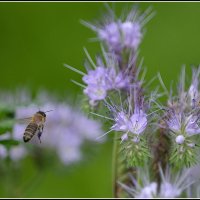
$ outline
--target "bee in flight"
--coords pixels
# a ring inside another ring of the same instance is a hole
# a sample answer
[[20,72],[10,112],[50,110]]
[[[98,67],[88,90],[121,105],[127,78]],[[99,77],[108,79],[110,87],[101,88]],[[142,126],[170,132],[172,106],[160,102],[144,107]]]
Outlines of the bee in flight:
[[52,111],[51,109],[50,111],[42,112],[44,111],[39,111],[34,114],[32,118],[31,116],[31,120],[27,126],[24,133],[23,138],[24,142],[29,142],[36,133],[41,144],[41,139],[40,139],[42,135],[44,127],[44,126],[46,119],[46,114],[44,113]]

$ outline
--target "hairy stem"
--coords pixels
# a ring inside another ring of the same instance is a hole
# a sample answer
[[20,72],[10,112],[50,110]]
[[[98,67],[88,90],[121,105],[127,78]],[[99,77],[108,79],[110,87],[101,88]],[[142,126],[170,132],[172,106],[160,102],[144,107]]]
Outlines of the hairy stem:
[[119,197],[118,194],[118,186],[117,182],[118,178],[117,167],[118,151],[118,146],[117,135],[118,135],[116,131],[115,133],[113,143],[112,161],[112,176],[113,192],[113,196],[114,198],[118,198]]
[[165,171],[166,166],[168,162],[169,158],[170,141],[166,133],[165,129],[161,128],[160,128],[157,133],[157,142],[153,147],[153,152],[154,156],[152,165],[153,173],[153,177],[157,182],[159,187],[158,188],[160,187],[161,179],[160,173],[159,170],[159,164],[163,171]]

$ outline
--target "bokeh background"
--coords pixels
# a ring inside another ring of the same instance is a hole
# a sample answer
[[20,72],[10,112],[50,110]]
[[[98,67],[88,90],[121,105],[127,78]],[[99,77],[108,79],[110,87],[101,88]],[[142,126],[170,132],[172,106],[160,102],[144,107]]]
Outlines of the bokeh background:
[[[101,50],[98,42],[89,42],[88,39],[94,37],[94,33],[80,23],[80,19],[91,21],[100,18],[106,10],[104,4],[100,2],[96,3],[69,3],[65,2],[59,3],[52,2],[44,3],[0,3],[0,89],[13,90],[16,88],[25,86],[29,88],[31,92],[37,94],[38,90],[42,88],[61,96],[67,95],[66,102],[78,102],[81,94],[81,88],[73,84],[69,79],[74,79],[81,82],[81,76],[65,68],[62,64],[66,63],[80,69],[84,69],[83,65],[85,58],[83,47],[86,47],[92,57]],[[198,65],[200,62],[200,3],[137,3],[138,7],[143,11],[151,5],[156,13],[155,17],[146,25],[146,32],[142,43],[140,47],[140,58],[144,57],[144,65],[148,68],[147,80],[150,80],[159,70],[167,87],[170,86],[171,81],[176,82],[182,66],[186,64],[186,71],[189,77],[191,73],[190,69],[191,65]],[[42,171],[36,170],[32,162],[27,159],[21,163],[21,185],[26,189],[21,192],[16,189],[14,197],[112,197],[112,190],[111,183],[112,173],[111,169],[112,157],[112,140],[108,139],[105,143],[98,146],[95,152],[87,152],[93,154],[82,161],[70,167],[62,166],[58,167],[49,160],[49,167]],[[135,3],[114,3],[108,3],[115,8],[117,13],[120,13],[123,9],[135,5]],[[0,197],[6,197],[9,193],[9,189],[16,188],[13,181],[13,186],[8,186],[7,193],[0,187]],[[0,179],[0,185],[5,185],[7,181],[12,181],[12,171],[9,180],[4,180]],[[155,81],[152,87],[157,85],[159,81]]]

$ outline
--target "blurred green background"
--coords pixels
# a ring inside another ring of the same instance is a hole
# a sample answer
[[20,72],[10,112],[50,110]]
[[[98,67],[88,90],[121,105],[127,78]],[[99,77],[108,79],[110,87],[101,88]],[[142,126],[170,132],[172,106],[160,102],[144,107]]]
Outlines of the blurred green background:
[[[81,76],[63,67],[63,62],[82,70],[85,57],[82,47],[86,47],[91,55],[93,56],[100,51],[99,43],[89,42],[88,39],[94,37],[94,33],[80,23],[80,19],[91,21],[100,18],[106,9],[103,3],[55,3],[51,2],[45,3],[12,3],[0,3],[0,25],[1,29],[0,34],[0,89],[12,89],[22,86],[30,87],[32,93],[37,93],[38,89],[43,88],[47,89],[60,95],[68,95],[70,101],[76,101],[82,89],[72,83],[69,79],[74,79],[81,82]],[[136,3],[142,11],[151,6],[156,13],[155,17],[146,25],[146,32],[140,50],[140,57],[144,57],[144,63],[148,70],[147,77],[150,80],[159,71],[168,87],[170,82],[177,79],[183,64],[186,64],[188,74],[191,74],[190,66],[200,64],[200,3]],[[80,163],[72,167],[64,169],[60,173],[56,173],[54,165],[42,172],[42,176],[41,180],[25,193],[21,197],[112,197],[111,179],[112,141],[108,140],[107,142],[99,147],[97,152],[86,161]],[[22,181],[26,181],[26,177],[32,177],[36,173],[30,162],[25,162],[22,167],[23,171],[22,177]],[[131,7],[134,3],[110,3],[110,5],[115,7],[117,14],[125,7]],[[4,180],[0,179],[0,185],[4,185]],[[2,189],[0,187],[0,198],[3,194]],[[154,85],[158,85],[158,80]]]

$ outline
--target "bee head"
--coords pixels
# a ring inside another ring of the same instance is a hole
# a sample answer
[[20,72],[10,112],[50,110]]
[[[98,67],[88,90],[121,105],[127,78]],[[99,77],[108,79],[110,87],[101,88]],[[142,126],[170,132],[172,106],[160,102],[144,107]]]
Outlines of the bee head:
[[41,111],[36,112],[44,117],[46,117],[46,116],[45,112]]

